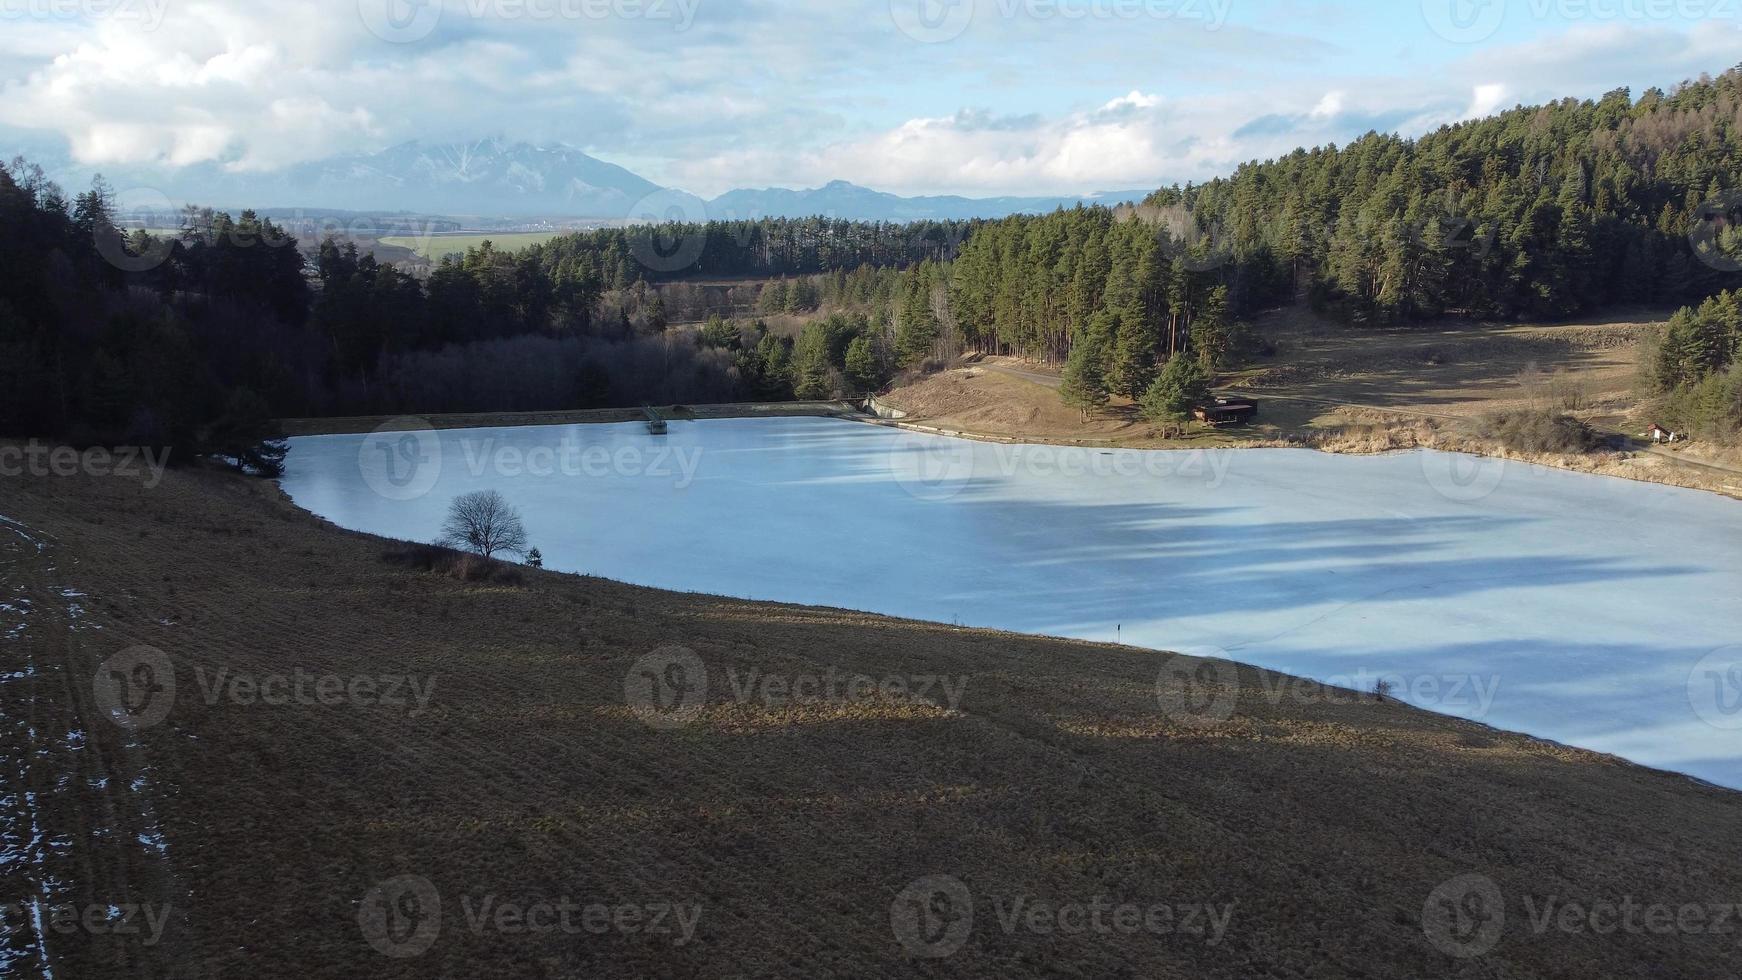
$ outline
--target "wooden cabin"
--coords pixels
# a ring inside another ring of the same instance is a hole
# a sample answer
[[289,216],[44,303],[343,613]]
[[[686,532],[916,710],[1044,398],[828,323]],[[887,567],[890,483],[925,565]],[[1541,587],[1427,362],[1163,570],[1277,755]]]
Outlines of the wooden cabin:
[[1246,425],[1251,423],[1258,413],[1258,403],[1252,399],[1216,397],[1213,402],[1200,405],[1193,409],[1193,415],[1198,421],[1217,426],[1224,425]]

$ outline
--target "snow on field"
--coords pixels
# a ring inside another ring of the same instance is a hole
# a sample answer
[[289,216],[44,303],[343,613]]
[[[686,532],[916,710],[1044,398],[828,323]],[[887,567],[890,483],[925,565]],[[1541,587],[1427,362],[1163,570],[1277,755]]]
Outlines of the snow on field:
[[346,527],[413,540],[433,540],[452,496],[495,487],[520,507],[547,566],[672,589],[862,609],[888,614],[1209,654],[1363,689],[1386,677],[1395,696],[1423,707],[1606,752],[1742,789],[1742,606],[1742,505],[1710,494],[1430,451],[1355,458],[1298,450],[1139,452],[972,443],[835,420],[783,419],[676,423],[662,439],[638,425],[539,427],[296,438],[283,486],[299,504]]

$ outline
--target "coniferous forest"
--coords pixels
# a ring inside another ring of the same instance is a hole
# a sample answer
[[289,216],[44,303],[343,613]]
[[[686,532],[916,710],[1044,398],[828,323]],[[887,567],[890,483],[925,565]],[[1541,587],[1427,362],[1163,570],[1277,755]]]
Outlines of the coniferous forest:
[[[1371,133],[1346,146],[1301,150],[1202,185],[1162,188],[1134,208],[1085,208],[993,221],[898,225],[818,219],[678,224],[577,233],[514,253],[477,247],[417,279],[332,240],[306,250],[268,220],[188,208],[177,239],[124,230],[102,183],[71,198],[23,159],[0,169],[0,431],[85,441],[164,445],[238,458],[278,417],[509,410],[831,396],[873,389],[898,373],[972,348],[1063,361],[1087,338],[1109,391],[1140,398],[1171,356],[1185,353],[1213,372],[1263,343],[1245,324],[1266,309],[1303,303],[1348,324],[1405,324],[1448,315],[1539,320],[1587,315],[1622,306],[1686,307],[1653,355],[1649,382],[1684,423],[1726,431],[1742,424],[1735,298],[1707,299],[1742,287],[1742,68],[1674,88],[1521,108],[1412,139]],[[719,279],[768,280],[748,321],[712,317],[702,329],[671,331],[660,289]],[[825,313],[789,335],[772,330],[757,315]]]

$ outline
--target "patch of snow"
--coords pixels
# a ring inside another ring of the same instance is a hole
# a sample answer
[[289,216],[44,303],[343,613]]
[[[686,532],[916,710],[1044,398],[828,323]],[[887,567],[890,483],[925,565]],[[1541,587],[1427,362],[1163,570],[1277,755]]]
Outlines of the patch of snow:
[[0,526],[9,527],[26,542],[34,546],[38,554],[47,550],[46,542],[37,537],[35,532],[20,521],[0,515]]

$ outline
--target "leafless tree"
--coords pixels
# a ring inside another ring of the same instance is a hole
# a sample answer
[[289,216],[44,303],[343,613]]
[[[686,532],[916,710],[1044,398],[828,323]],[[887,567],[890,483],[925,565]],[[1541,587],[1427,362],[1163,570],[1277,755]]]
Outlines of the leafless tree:
[[455,498],[451,505],[442,530],[441,544],[474,552],[487,558],[494,558],[499,551],[514,554],[525,553],[527,537],[519,512],[496,490],[467,493]]

